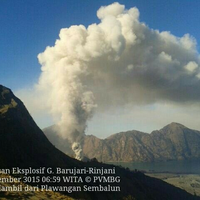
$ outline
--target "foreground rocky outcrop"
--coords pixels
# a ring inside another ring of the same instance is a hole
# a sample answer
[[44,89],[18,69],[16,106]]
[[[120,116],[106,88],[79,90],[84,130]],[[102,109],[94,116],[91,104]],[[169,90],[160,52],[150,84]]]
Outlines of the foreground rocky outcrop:
[[[137,131],[130,131],[118,133],[111,136],[105,139],[100,139],[92,135],[85,136],[83,144],[83,151],[86,156],[90,158],[97,158],[97,160],[105,162],[145,162],[160,161],[177,160],[200,159],[200,132],[195,130],[190,129],[180,124],[176,123],[171,123],[160,130],[154,131],[150,134],[145,133]],[[44,129],[44,132],[49,139],[60,149],[65,152],[69,152],[67,150],[65,141],[59,142],[59,135],[57,139],[52,137],[56,135],[55,127],[53,126],[48,128]]]
[[[23,104],[17,97],[15,97],[11,90],[1,85],[0,86],[0,169],[16,167],[25,168],[33,167],[34,168],[45,166],[54,168],[55,167],[71,168],[76,167],[76,168],[93,167],[105,169],[115,167],[94,161],[88,162],[81,162],[69,157],[54,147],[35,123]],[[70,194],[63,191],[63,195],[71,196],[76,199],[97,200],[105,199],[106,200],[134,199],[139,200],[151,200],[160,199],[165,200],[178,199],[187,200],[200,198],[195,197],[182,190],[172,186],[160,180],[146,176],[142,173],[138,172],[132,172],[116,166],[116,172],[113,176],[119,176],[121,180],[117,185],[121,187],[121,192],[75,192]],[[63,186],[73,185],[75,183],[65,183],[61,181],[59,182],[45,182],[46,185]],[[12,193],[6,193],[1,192],[1,199],[7,198]],[[95,187],[101,183],[90,183]],[[43,182],[37,182],[37,186],[40,187]],[[85,174],[80,176],[85,180]],[[22,196],[21,199],[27,199],[26,196]],[[89,183],[84,182],[79,185],[88,184]],[[35,184],[30,181],[31,186]],[[50,178],[54,175],[49,174]],[[93,175],[91,175],[92,179]]]

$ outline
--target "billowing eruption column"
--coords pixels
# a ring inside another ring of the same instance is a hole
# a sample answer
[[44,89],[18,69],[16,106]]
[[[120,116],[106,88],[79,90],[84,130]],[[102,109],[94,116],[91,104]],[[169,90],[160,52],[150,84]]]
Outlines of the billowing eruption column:
[[82,25],[61,29],[59,38],[53,47],[47,47],[45,51],[37,56],[42,67],[42,71],[37,88],[47,95],[48,99],[46,103],[55,119],[59,119],[59,134],[71,143],[77,159],[82,159],[81,140],[83,139],[88,120],[92,117],[95,109],[103,111],[111,107],[117,107],[129,104],[133,105],[144,104],[148,104],[158,102],[171,102],[184,103],[199,102],[200,98],[200,82],[199,55],[196,49],[196,43],[194,39],[187,34],[180,38],[176,37],[169,32],[160,32],[149,28],[143,23],[139,22],[139,12],[137,8],[132,8],[126,11],[125,6],[115,3],[105,7],[101,7],[97,12],[97,15],[100,20],[100,24],[92,24],[86,28]]
[[72,146],[72,150],[73,150],[76,156],[75,158],[78,160],[82,160],[83,158],[83,154],[82,149],[80,143],[74,142]]

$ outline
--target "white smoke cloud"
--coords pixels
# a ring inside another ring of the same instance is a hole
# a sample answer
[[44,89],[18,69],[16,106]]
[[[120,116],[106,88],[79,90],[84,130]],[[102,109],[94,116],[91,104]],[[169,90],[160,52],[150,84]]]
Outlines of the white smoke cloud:
[[136,7],[126,10],[124,5],[117,3],[110,4],[112,5],[102,7],[97,11],[97,15],[100,20],[100,24],[92,24],[87,27],[82,25],[65,28],[60,30],[59,38],[53,47],[47,47],[45,51],[37,56],[42,67],[42,72],[37,86],[37,90],[41,91],[48,97],[47,106],[50,108],[52,115],[59,117],[59,133],[64,139],[68,139],[71,143],[76,142],[80,142],[84,134],[87,125],[87,121],[91,118],[95,109],[100,110],[105,110],[111,107],[116,107],[129,104],[136,105],[144,105],[152,103],[172,102],[173,103],[199,103],[200,99],[200,62],[199,55],[196,49],[196,43],[195,39],[187,34],[180,38],[173,35],[169,32],[160,32],[157,30],[153,30],[143,23],[139,21],[139,12]]
[[82,148],[80,143],[74,142],[72,145],[72,149],[75,153],[76,157],[74,157],[78,160],[82,160],[83,156]]

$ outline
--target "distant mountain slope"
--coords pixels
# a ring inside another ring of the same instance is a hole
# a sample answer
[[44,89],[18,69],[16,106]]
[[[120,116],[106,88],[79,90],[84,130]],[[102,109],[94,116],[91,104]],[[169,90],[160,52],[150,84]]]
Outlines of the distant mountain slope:
[[[96,157],[99,161],[109,162],[108,161],[138,162],[155,161],[180,160],[195,159],[200,159],[200,132],[195,130],[190,129],[180,124],[176,123],[171,123],[160,130],[154,131],[150,134],[144,133],[137,131],[131,131],[118,133],[111,136],[105,139],[100,139],[94,136],[90,135],[85,137],[83,144],[83,151],[86,156],[90,158]],[[56,146],[58,148],[65,152],[68,152],[67,147],[68,146],[62,139],[62,146],[59,140],[59,136],[53,138],[53,134],[55,136],[56,132],[52,132],[54,126],[47,128],[43,130],[46,135]]]
[[101,161],[125,161],[129,162],[136,161],[160,161],[175,160],[196,159],[200,159],[200,132],[198,131],[192,130],[180,124],[176,123],[171,123],[162,129],[158,131],[154,131],[150,134],[148,134],[136,131],[131,131],[115,134],[104,140],[100,140],[92,136],[87,136],[84,142],[84,146],[83,151],[89,158],[94,157]]
[[[0,85],[0,168],[19,167],[23,168],[47,166],[52,168],[57,167],[69,168],[72,167],[87,167],[108,168],[113,166],[108,165],[96,162],[81,162],[69,157],[55,148],[48,140],[41,130],[37,126],[21,101],[16,97],[14,95],[10,89]],[[118,176],[122,179],[119,184],[121,188],[121,192],[83,192],[68,194],[76,199],[94,200],[119,200],[123,199],[146,200],[155,200],[160,199],[165,200],[178,199],[185,200],[200,199],[191,195],[184,191],[168,184],[160,180],[146,176],[139,172],[132,172],[116,166],[116,174],[113,176]],[[7,198],[9,195],[2,192],[0,196],[1,199]],[[68,185],[62,181],[53,185]],[[50,185],[54,183],[45,182],[45,184]],[[15,197],[11,197],[11,199],[16,199]],[[82,175],[83,181],[85,176]],[[23,197],[23,199],[27,199],[27,197]],[[128,196],[130,198],[123,198]],[[37,183],[39,186],[41,183]]]

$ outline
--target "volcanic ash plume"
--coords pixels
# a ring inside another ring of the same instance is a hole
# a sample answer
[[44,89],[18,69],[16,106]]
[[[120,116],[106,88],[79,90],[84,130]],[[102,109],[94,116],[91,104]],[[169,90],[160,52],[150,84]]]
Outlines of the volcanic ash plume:
[[78,160],[82,160],[83,156],[82,148],[80,144],[81,143],[74,142],[72,145],[72,149],[74,152],[76,156],[75,158]]
[[84,135],[88,120],[92,117],[94,110],[98,104],[98,111],[103,111],[111,107],[116,107],[123,106],[127,104],[132,105],[168,102],[184,103],[199,102],[200,98],[200,64],[199,55],[196,49],[196,40],[187,34],[180,38],[173,35],[169,32],[160,32],[149,28],[143,23],[139,22],[139,12],[137,8],[132,8],[126,11],[125,6],[115,3],[108,6],[102,7],[96,12],[100,22],[99,24],[92,24],[87,27],[82,25],[61,29],[59,38],[53,47],[47,47],[45,51],[38,56],[42,71],[37,88],[47,95],[48,99],[46,103],[49,107],[54,117],[59,119],[59,133],[63,139],[68,139],[73,146],[77,158],[80,158],[81,150],[80,142]]

